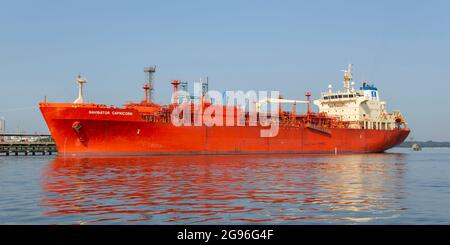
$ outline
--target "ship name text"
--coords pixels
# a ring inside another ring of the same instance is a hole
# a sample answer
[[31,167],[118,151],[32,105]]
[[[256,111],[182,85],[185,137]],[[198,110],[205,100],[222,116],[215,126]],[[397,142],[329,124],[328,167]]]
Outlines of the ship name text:
[[117,111],[99,110],[89,110],[88,114],[89,113],[91,115],[110,115],[127,116],[132,116],[133,114],[133,112],[125,111]]

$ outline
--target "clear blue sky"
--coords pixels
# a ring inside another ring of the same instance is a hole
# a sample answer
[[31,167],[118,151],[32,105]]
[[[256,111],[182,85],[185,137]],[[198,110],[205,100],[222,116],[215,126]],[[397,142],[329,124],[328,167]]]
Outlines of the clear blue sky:
[[331,83],[336,87],[342,87],[342,69],[350,62],[355,65],[354,77],[357,83],[363,80],[375,82],[390,110],[400,109],[408,120],[414,139],[450,140],[450,1],[198,1],[0,1],[0,116],[6,117],[8,130],[14,132],[20,129],[30,132],[48,132],[36,105],[46,94],[49,101],[74,101],[77,93],[75,77],[79,72],[88,79],[87,92],[90,102],[120,105],[127,101],[142,99],[141,87],[144,80],[143,66],[155,64],[159,67],[156,76],[156,100],[168,103],[171,89],[169,82],[172,78],[193,81],[205,76],[210,76],[210,89],[278,89],[287,98],[303,98],[304,91],[310,91],[316,96]]

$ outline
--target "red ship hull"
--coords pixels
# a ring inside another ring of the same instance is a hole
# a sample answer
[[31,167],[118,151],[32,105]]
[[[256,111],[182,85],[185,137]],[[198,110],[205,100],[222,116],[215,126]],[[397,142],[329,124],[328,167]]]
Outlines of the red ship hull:
[[73,104],[41,103],[40,108],[51,133],[55,141],[60,154],[78,155],[89,154],[127,155],[196,154],[242,154],[275,153],[369,153],[383,152],[403,142],[409,134],[409,128],[398,128],[386,130],[339,128],[329,128],[326,133],[303,126],[280,126],[279,133],[274,137],[265,138],[260,136],[261,126],[234,126],[230,127],[220,126],[184,126],[178,127],[169,122],[151,122],[143,120],[139,111],[129,108],[99,107],[93,104],[77,105]]

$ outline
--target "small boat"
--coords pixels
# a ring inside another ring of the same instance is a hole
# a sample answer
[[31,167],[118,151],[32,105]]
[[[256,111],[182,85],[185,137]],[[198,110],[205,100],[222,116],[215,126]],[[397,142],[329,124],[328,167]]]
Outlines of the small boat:
[[413,151],[421,151],[422,149],[422,148],[419,144],[415,143],[414,143],[411,148],[412,148]]

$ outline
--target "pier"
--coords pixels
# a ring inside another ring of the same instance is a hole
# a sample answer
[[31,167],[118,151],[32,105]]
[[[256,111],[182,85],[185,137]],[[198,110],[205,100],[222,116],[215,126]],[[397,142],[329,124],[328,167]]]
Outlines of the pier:
[[29,156],[38,155],[51,155],[57,152],[56,146],[51,136],[52,135],[40,134],[0,134],[0,156],[5,156],[16,155],[14,156],[23,155],[31,155]]

